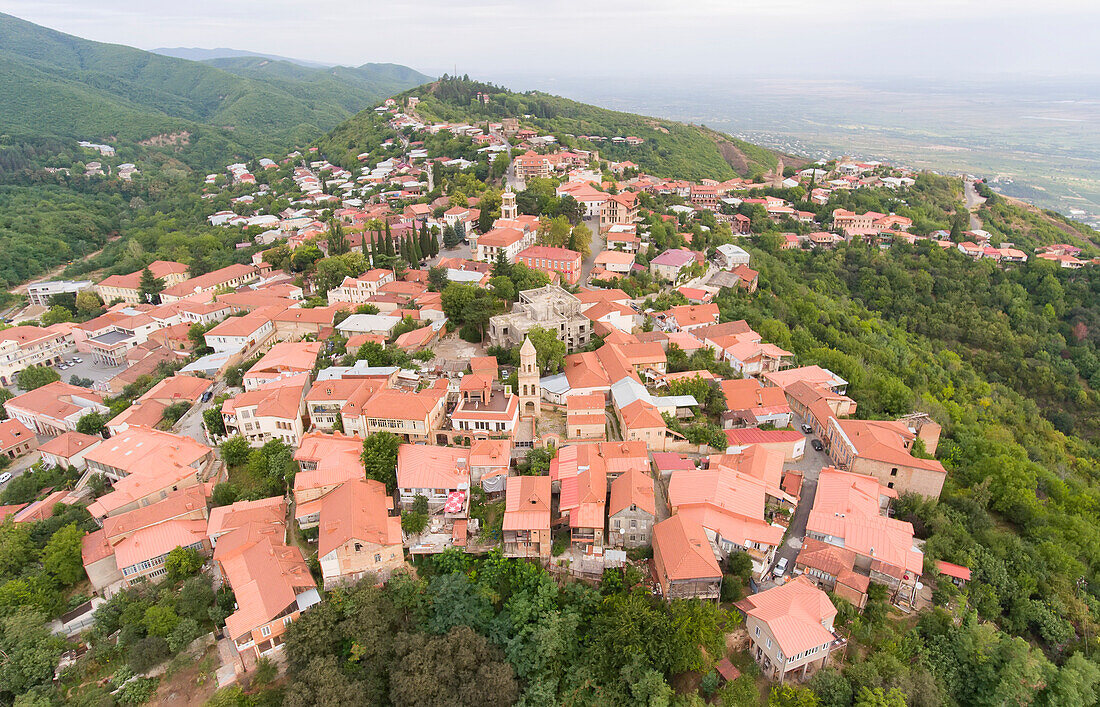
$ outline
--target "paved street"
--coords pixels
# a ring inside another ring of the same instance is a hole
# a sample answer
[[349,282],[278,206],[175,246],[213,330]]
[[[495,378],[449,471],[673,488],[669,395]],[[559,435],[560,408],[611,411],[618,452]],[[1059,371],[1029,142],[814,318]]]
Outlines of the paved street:
[[224,381],[217,379],[211,389],[211,399],[208,403],[196,402],[175,425],[174,431],[191,438],[203,444],[210,444],[206,436],[203,424],[203,411],[214,405],[213,399],[226,391],[227,387]]
[[[818,477],[822,468],[831,465],[831,461],[826,453],[815,451],[809,443],[815,436],[806,434],[807,440],[803,459],[793,462],[789,462],[784,465],[785,470],[798,470],[803,472],[803,484],[800,499],[792,517],[784,546],[777,553],[775,562],[784,557],[788,560],[787,576],[793,571],[795,559],[802,546],[806,531],[808,516],[814,502]],[[792,427],[799,429],[804,420],[797,415],[792,414]]]

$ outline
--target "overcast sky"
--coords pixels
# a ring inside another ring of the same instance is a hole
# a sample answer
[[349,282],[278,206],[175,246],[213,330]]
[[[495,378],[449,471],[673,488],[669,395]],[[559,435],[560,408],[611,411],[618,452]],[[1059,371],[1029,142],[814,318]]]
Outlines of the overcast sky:
[[1100,3],[1095,0],[493,0],[309,0],[0,0],[1,11],[81,37],[150,49],[158,47],[223,47],[264,52],[328,63],[396,62],[433,75],[452,71],[514,84],[526,77],[540,84],[553,77],[598,79],[624,73],[691,82],[742,76],[908,76],[966,78],[975,74],[1100,75],[1100,54],[1095,44],[1100,28]]

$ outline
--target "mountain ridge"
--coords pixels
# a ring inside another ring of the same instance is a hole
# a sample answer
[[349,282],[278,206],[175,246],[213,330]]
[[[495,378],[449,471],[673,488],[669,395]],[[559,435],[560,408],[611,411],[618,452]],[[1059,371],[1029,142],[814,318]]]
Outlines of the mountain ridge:
[[309,68],[325,68],[335,65],[330,63],[317,62],[290,57],[230,48],[226,47],[213,48],[189,47],[158,47],[148,51],[159,55],[194,61],[203,62],[226,58],[261,58],[292,63]]
[[262,59],[226,59],[224,67],[157,54],[127,46],[89,41],[0,13],[0,63],[5,68],[0,79],[7,100],[0,102],[0,133],[98,140],[116,140],[138,143],[161,134],[186,131],[204,144],[183,149],[183,158],[210,166],[226,157],[266,152],[318,138],[351,115],[393,93],[419,83],[425,76],[411,69],[393,64],[370,64],[345,70],[313,69],[279,61],[279,65],[296,69],[279,75],[272,71],[245,70]]

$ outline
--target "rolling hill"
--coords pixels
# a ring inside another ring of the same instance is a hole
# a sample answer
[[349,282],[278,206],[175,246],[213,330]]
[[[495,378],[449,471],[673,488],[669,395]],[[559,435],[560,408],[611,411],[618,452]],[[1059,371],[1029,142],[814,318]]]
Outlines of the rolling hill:
[[0,87],[6,98],[0,102],[0,132],[17,136],[49,136],[137,142],[167,133],[188,132],[188,139],[199,136],[217,148],[200,150],[202,162],[223,151],[240,154],[263,152],[318,137],[358,111],[392,93],[421,83],[426,77],[404,66],[370,64],[354,68],[318,69],[255,57],[217,58],[224,66],[164,56],[128,47],[85,40],[27,22],[13,16],[0,14]]
[[[537,91],[518,93],[491,84],[445,76],[442,80],[401,93],[399,99],[415,95],[420,99],[415,111],[422,120],[475,123],[511,117],[520,118],[521,124],[558,135],[564,144],[599,150],[602,157],[618,161],[631,160],[646,171],[657,175],[695,180],[706,178],[725,180],[733,177],[772,176],[782,171],[782,165],[801,164],[798,160],[703,127],[605,109]],[[364,114],[352,119],[335,130],[321,146],[340,159],[354,142],[356,130],[363,130],[370,117]],[[605,141],[593,142],[579,136],[636,136],[644,139],[643,144],[633,146]]]
[[330,65],[326,64],[271,54],[226,48],[216,48],[212,49],[183,47],[162,47],[151,50],[155,54],[194,61],[206,61],[227,58],[259,58],[278,61],[284,61],[306,67],[322,68]]

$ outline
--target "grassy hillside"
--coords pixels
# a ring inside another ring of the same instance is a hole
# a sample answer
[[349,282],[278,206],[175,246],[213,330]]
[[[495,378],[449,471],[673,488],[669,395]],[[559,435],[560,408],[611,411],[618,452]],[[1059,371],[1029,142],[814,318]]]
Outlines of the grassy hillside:
[[425,77],[407,68],[390,65],[367,65],[351,69],[313,69],[255,58],[228,59],[229,71],[214,65],[163,56],[124,46],[87,41],[0,13],[0,85],[6,98],[0,102],[0,131],[22,135],[44,135],[105,140],[138,141],[171,131],[201,132],[200,126],[209,126],[222,131],[228,151],[238,154],[262,152],[317,137],[359,110],[396,91],[418,84]]
[[[738,176],[760,176],[774,172],[779,160],[776,153],[697,126],[610,110],[539,92],[516,93],[497,86],[463,79],[445,77],[439,81],[407,91],[401,97],[417,95],[421,100],[415,112],[426,121],[474,122],[512,117],[520,118],[522,124],[558,135],[564,144],[599,150],[602,157],[616,161],[631,160],[655,175],[696,180],[706,178],[723,180]],[[595,143],[568,135],[623,136],[636,136],[646,140],[642,145],[634,146],[604,142]],[[491,96],[488,103],[476,101],[478,92]]]

